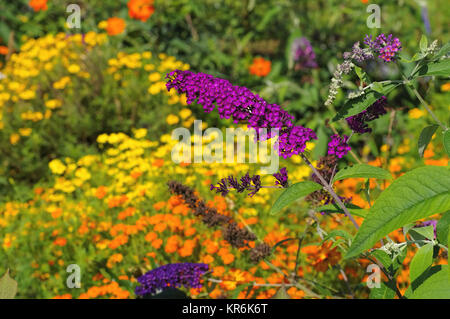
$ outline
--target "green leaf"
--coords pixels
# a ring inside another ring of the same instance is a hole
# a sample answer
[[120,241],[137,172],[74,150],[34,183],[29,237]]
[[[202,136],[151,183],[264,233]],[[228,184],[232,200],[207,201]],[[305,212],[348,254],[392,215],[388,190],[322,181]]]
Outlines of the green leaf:
[[375,249],[369,254],[374,257],[383,265],[385,269],[389,269],[391,267],[392,263],[392,258],[383,250],[379,249]]
[[358,164],[351,166],[347,167],[338,171],[333,179],[333,182],[344,179],[349,178],[368,178],[387,179],[391,179],[392,177],[390,173],[384,169],[366,164]]
[[[410,229],[409,233],[413,240],[430,240],[434,239],[434,230],[433,226],[429,225],[431,226],[421,227],[415,227],[411,229]],[[418,245],[419,247],[422,245]]]
[[[414,292],[408,297],[411,299],[450,299],[450,286],[449,265],[439,265],[431,268],[425,273],[417,279],[410,285],[417,287],[413,290]],[[416,285],[416,281],[420,282]]]
[[430,76],[438,76],[449,77],[450,75],[450,59],[444,59],[444,60],[431,63],[427,64],[420,68],[417,74],[417,77]]
[[298,199],[307,195],[322,188],[322,186],[317,183],[310,181],[304,181],[295,184],[286,189],[278,198],[275,202],[271,209],[270,213],[273,214],[278,213],[282,209]]
[[433,135],[439,126],[440,125],[432,125],[424,128],[421,133],[419,137],[418,143],[418,147],[419,157],[423,157],[424,152],[432,138]]
[[378,87],[378,92],[374,90],[370,90],[362,96],[357,97],[353,99],[349,99],[339,111],[333,119],[335,121],[355,115],[363,111],[377,101],[378,99],[392,91],[393,89],[399,85],[399,84],[388,83],[381,86],[381,87],[374,82],[372,86]]
[[367,249],[371,248],[378,241],[386,235],[402,226],[434,214],[450,210],[450,171],[448,167],[426,166],[411,170],[397,179],[384,191],[380,195],[369,211],[369,212],[357,234],[345,258],[353,257]]
[[[345,214],[345,213],[339,206],[331,204],[327,205],[321,206],[315,209],[319,212],[332,213],[338,213]],[[367,214],[367,210],[360,208],[355,205],[345,205],[348,210],[352,215],[360,217],[365,218]],[[352,208],[354,206],[357,208]]]
[[426,36],[424,35],[422,35],[420,42],[420,49],[423,53],[424,52],[427,50],[428,46],[428,40]]
[[332,231],[327,235],[324,237],[321,243],[322,244],[326,241],[332,238],[334,239],[337,237],[341,237],[350,241],[352,240],[352,236],[346,232],[342,230],[336,230]]
[[411,262],[410,269],[410,281],[413,282],[432,265],[433,261],[433,244],[429,243],[420,248],[416,253],[413,258]]
[[439,243],[443,245],[448,245],[448,237],[450,225],[450,211],[447,211],[447,212],[443,214],[441,218],[438,222],[436,226],[436,236]]
[[446,130],[444,134],[444,142],[443,140],[444,147],[449,157],[450,155],[450,130]]
[[15,296],[17,292],[17,282],[9,276],[9,271],[8,269],[2,278],[0,278],[0,299],[14,299]]
[[396,293],[393,287],[393,283],[391,282],[381,282],[379,288],[372,288],[370,294],[370,299],[392,299],[395,297]]

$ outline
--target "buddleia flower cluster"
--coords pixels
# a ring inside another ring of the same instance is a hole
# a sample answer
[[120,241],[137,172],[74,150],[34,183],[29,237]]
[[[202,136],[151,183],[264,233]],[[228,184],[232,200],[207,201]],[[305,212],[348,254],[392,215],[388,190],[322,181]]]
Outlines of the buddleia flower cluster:
[[293,59],[295,63],[295,70],[304,69],[317,68],[316,56],[312,46],[308,39],[301,37],[302,38],[297,38],[293,41],[292,46],[292,53]]
[[[394,38],[392,34],[388,36],[381,34],[373,40],[372,36],[366,35],[364,43],[367,47],[361,49],[360,42],[356,42],[353,46],[352,51],[343,53],[344,62],[337,66],[332,78],[327,99],[324,105],[331,105],[334,101],[339,90],[343,84],[343,76],[350,73],[356,64],[373,59],[376,53],[379,58],[386,62],[395,61],[396,53],[401,50],[401,43],[398,38]],[[354,94],[352,97],[356,97]]]
[[135,288],[136,295],[142,296],[156,293],[169,287],[173,287],[177,288],[181,287],[190,288],[202,288],[201,277],[204,273],[209,272],[209,265],[197,263],[175,263],[165,265],[149,271],[136,279],[141,284]]
[[[293,124],[294,117],[284,110],[278,104],[270,104],[263,99],[258,95],[253,93],[246,87],[235,86],[225,79],[217,78],[207,74],[188,71],[175,70],[166,75],[167,82],[166,86],[169,91],[173,88],[179,92],[186,94],[188,104],[195,102],[203,106],[205,112],[210,113],[217,105],[217,110],[221,118],[232,118],[235,123],[247,123],[249,128],[255,129],[257,136],[257,140],[263,140],[271,137],[271,130],[277,130],[279,134],[275,147],[279,155],[285,158],[302,153],[306,148],[306,142],[317,138],[314,131],[305,127]],[[264,130],[269,133],[265,134],[259,134]]]
[[371,35],[366,35],[364,43],[372,50],[377,53],[378,53],[378,57],[386,62],[390,62],[394,60],[396,53],[400,51],[402,47],[399,39],[395,37],[391,34],[387,36],[385,34],[381,34],[374,39],[373,40]]
[[387,100],[385,96],[383,96],[365,110],[353,116],[346,118],[347,123],[353,132],[361,134],[373,131],[368,127],[367,123],[374,120],[378,118],[382,115],[386,114],[386,110],[385,107],[387,103]]
[[347,144],[348,138],[348,136],[344,135],[342,139],[338,134],[335,134],[331,136],[331,140],[328,145],[328,155],[335,155],[339,158],[341,158],[347,154],[351,149],[351,147]]

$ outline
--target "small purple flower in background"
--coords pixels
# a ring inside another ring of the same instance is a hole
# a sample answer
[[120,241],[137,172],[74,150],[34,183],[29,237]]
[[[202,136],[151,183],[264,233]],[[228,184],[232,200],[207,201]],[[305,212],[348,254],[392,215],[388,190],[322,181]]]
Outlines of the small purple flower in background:
[[276,145],[278,148],[278,154],[286,158],[299,153],[303,152],[306,147],[306,142],[312,139],[317,139],[315,132],[308,128],[301,126],[295,126],[292,121],[295,118],[276,104],[270,104],[256,94],[253,94],[247,87],[233,86],[229,81],[211,76],[203,73],[194,73],[190,71],[186,71],[174,70],[165,76],[168,80],[166,86],[168,90],[174,88],[180,93],[186,94],[188,104],[195,102],[203,106],[205,112],[209,113],[216,107],[221,118],[233,118],[234,123],[247,122],[249,127],[256,130],[258,140],[263,140],[271,137],[270,133],[264,134],[259,133],[261,129],[278,129],[280,137]]
[[366,35],[364,43],[370,47],[374,51],[379,53],[378,57],[382,59],[386,62],[390,62],[394,60],[397,52],[401,50],[401,43],[398,38],[394,38],[391,33],[388,37],[384,34],[380,34],[373,41],[372,36]]
[[283,188],[287,188],[288,186],[288,174],[287,169],[288,168],[284,167],[280,169],[279,173],[272,174],[276,179],[275,185],[279,185],[283,187]]
[[372,131],[366,123],[374,120],[378,118],[382,115],[386,113],[385,105],[387,104],[387,100],[385,96],[383,96],[365,110],[360,113],[350,117],[346,118],[346,120],[350,128],[356,133],[362,134],[368,132]]
[[293,41],[292,48],[292,53],[293,59],[296,63],[296,69],[315,68],[317,67],[316,56],[310,42],[304,37],[298,38]]
[[331,136],[331,140],[328,145],[328,155],[335,155],[339,158],[341,158],[347,154],[351,149],[351,147],[346,143],[348,139],[348,136],[344,135],[343,139],[337,134],[335,134]]
[[136,295],[142,295],[152,294],[169,287],[173,287],[177,288],[183,286],[187,288],[201,288],[202,286],[200,280],[202,275],[210,270],[208,264],[190,263],[176,263],[174,264],[168,264],[149,271],[136,280],[142,285],[135,288]]
[[434,240],[437,236],[437,229],[436,231],[437,224],[437,220],[430,220],[421,223],[415,226],[415,228],[425,227],[429,226],[433,226],[434,234]]

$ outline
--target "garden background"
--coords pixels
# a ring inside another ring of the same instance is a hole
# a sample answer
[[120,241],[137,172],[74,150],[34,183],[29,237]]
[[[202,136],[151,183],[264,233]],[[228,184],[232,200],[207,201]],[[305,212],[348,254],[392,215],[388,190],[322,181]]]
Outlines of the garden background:
[[[256,172],[255,164],[173,163],[171,132],[178,127],[193,128],[194,119],[202,120],[204,127],[232,127],[236,124],[213,113],[207,115],[197,103],[187,105],[185,96],[166,90],[166,74],[176,69],[207,73],[248,88],[270,102],[278,104],[295,116],[295,123],[317,131],[318,140],[307,144],[314,163],[326,153],[328,140],[334,128],[329,122],[345,99],[345,94],[339,93],[333,105],[325,106],[330,80],[337,65],[355,42],[364,40],[365,35],[392,34],[401,39],[403,56],[412,57],[423,34],[442,43],[450,41],[449,27],[450,9],[446,0],[425,1],[381,0],[375,2],[381,7],[381,28],[368,28],[366,21],[371,13],[365,10],[374,1],[346,0],[295,1],[291,0],[211,0],[99,1],[25,0],[0,2],[0,274],[7,272],[18,282],[17,296],[25,298],[134,298],[138,277],[153,268],[170,263],[188,262],[208,264],[211,270],[200,289],[184,289],[193,298],[271,298],[275,296],[295,298],[367,298],[370,292],[366,284],[368,259],[344,260],[337,244],[323,240],[309,228],[332,230],[339,228],[355,233],[345,215],[316,213],[302,200],[276,215],[268,213],[280,190],[264,189],[251,197],[239,192],[225,197],[210,191],[210,185],[229,175],[242,176],[247,171]],[[372,134],[355,137],[351,142],[356,154],[344,156],[345,162],[356,164],[358,160],[387,169],[395,177],[422,165],[448,166],[448,158],[437,134],[421,157],[416,145],[421,129],[434,122],[409,90],[403,89],[388,94],[388,113],[372,123]],[[207,205],[232,218],[242,227],[250,227],[259,239],[274,248],[268,262],[251,263],[247,248],[234,248],[226,241],[220,228],[206,226],[181,198],[169,192],[167,184],[171,179],[190,186]],[[420,84],[426,89],[428,103],[441,121],[449,122],[450,84],[448,78]],[[360,208],[370,208],[364,197],[365,180],[353,178],[337,183],[338,192]],[[306,180],[312,175],[311,169],[298,157],[280,160],[280,167],[287,167],[291,180]],[[373,80],[397,78],[399,71],[380,60],[367,65]],[[399,290],[404,293],[409,285],[409,264],[415,251],[410,250],[402,263],[398,280]],[[69,288],[66,284],[69,264],[78,264],[81,270],[81,288]],[[74,2],[80,9],[80,28],[69,28],[66,7]],[[282,274],[270,266],[288,273],[294,271],[302,279],[305,289],[287,285]],[[298,241],[282,241],[304,234],[300,256],[297,260]],[[313,50],[312,55],[297,55],[297,43]],[[371,179],[369,187],[376,198],[379,189]],[[356,89],[355,83],[345,80],[345,89]],[[390,238],[401,240],[403,234],[395,231]],[[448,259],[441,257],[436,263],[445,265]],[[382,181],[381,190],[389,186],[389,181]],[[271,175],[261,178],[273,184]]]

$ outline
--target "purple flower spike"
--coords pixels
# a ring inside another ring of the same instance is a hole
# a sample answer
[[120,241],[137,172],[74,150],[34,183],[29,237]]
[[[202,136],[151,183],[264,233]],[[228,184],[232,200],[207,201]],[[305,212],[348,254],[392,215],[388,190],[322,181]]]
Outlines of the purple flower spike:
[[347,154],[351,149],[351,147],[345,142],[348,140],[348,136],[344,135],[344,136],[343,140],[338,134],[335,134],[331,136],[331,140],[328,145],[328,155],[335,155],[339,158],[341,158]]
[[288,176],[286,167],[284,167],[280,169],[279,173],[277,173],[273,174],[276,180],[275,185],[279,185],[283,187],[283,188],[287,188],[288,186]]
[[232,118],[235,123],[247,122],[249,128],[255,129],[257,134],[257,140],[264,140],[272,137],[269,132],[265,134],[260,133],[262,129],[278,129],[280,136],[278,146],[279,154],[285,158],[303,152],[306,147],[306,142],[312,139],[317,139],[315,132],[308,128],[293,125],[293,116],[284,110],[277,104],[270,104],[256,94],[253,94],[248,88],[237,86],[233,86],[229,81],[211,76],[203,73],[194,73],[190,71],[186,71],[174,70],[165,76],[168,80],[166,86],[168,90],[174,88],[180,93],[186,94],[188,104],[195,102],[203,106],[205,112],[209,113],[216,107],[221,118]]
[[372,36],[366,35],[364,43],[370,47],[374,51],[378,53],[380,58],[386,62],[390,62],[394,60],[397,52],[401,50],[401,43],[398,38],[394,38],[392,34],[388,36],[381,34],[373,40]]
[[373,104],[365,110],[358,114],[350,117],[346,118],[346,120],[350,128],[356,133],[362,134],[368,132],[372,131],[366,123],[374,120],[386,113],[385,105],[387,104],[387,100],[385,96],[384,96],[379,99]]
[[292,45],[292,50],[293,58],[296,63],[296,69],[315,68],[317,67],[316,56],[310,42],[304,37],[295,39]]
[[201,288],[202,286],[201,281],[200,283],[201,276],[209,270],[209,266],[207,264],[185,263],[177,263],[173,264],[169,264],[159,267],[148,272],[141,276],[136,280],[142,285],[135,288],[136,295],[140,295],[153,294],[168,287],[173,287],[177,288],[183,286],[187,288]]

